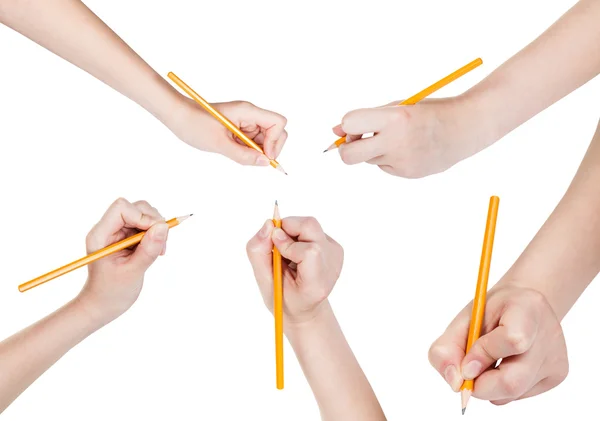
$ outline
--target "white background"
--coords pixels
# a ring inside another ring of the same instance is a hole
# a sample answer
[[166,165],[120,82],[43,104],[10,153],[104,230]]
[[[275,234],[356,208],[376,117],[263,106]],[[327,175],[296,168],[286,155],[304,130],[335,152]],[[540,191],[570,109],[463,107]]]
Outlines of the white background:
[[[272,169],[241,167],[222,157],[196,151],[179,140],[141,108],[83,72],[8,29],[0,26],[0,221],[0,336],[5,338],[50,313],[77,294],[86,278],[85,268],[21,295],[16,285],[83,255],[85,235],[115,198],[146,199],[168,218],[193,212],[196,216],[171,232],[167,254],[150,270],[141,297],[129,312],[76,347],[29,388],[2,416],[9,420],[56,419],[315,420],[320,414],[290,347],[286,344],[286,390],[275,389],[272,317],[264,307],[245,255],[245,243],[271,214],[277,198],[283,215],[315,215],[327,232],[346,248],[345,267],[330,300],[345,332],[389,419],[459,419],[459,399],[426,361],[429,346],[474,293],[489,196],[499,194],[501,201],[490,283],[494,283],[508,269],[557,204],[575,172],[596,127],[600,102],[598,80],[585,85],[484,152],[440,175],[417,180],[394,178],[369,165],[344,166],[336,152],[321,153],[335,138],[330,129],[351,109],[384,104],[413,94],[478,56],[485,64],[433,96],[449,96],[465,91],[536,37],[575,2],[394,1],[373,0],[356,6],[343,1],[309,1],[151,2],[136,0],[106,2],[95,0],[86,3],[162,75],[173,71],[211,102],[244,99],[287,116],[289,140],[279,160],[290,174],[287,178]],[[594,347],[599,311],[600,287],[593,283],[564,321],[571,362],[570,376],[560,387],[542,396],[501,407],[474,400],[466,416],[497,420],[596,413],[598,366]]]

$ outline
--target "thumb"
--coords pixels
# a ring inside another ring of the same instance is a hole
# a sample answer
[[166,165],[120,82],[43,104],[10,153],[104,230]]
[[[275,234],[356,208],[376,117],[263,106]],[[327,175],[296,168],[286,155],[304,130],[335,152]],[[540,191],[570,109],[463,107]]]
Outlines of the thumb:
[[247,146],[240,144],[233,140],[225,142],[220,152],[225,156],[242,165],[264,166],[268,166],[270,163],[269,159],[263,154]]
[[299,265],[304,260],[308,250],[316,248],[316,244],[307,242],[295,242],[292,238],[287,235],[287,233],[280,228],[276,228],[273,230],[272,239],[273,243],[283,257]]
[[154,262],[162,252],[166,243],[169,229],[167,223],[161,222],[154,225],[147,231],[142,240],[131,257],[130,262],[136,270],[143,274]]

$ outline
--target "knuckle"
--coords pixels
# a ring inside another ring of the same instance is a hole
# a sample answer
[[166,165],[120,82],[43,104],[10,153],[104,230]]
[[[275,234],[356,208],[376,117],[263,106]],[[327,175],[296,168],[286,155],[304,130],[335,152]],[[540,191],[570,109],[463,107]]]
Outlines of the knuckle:
[[518,397],[525,393],[527,388],[527,379],[522,374],[518,374],[508,372],[499,378],[500,386],[506,393],[509,397]]
[[395,106],[390,109],[391,111],[389,114],[389,121],[393,123],[394,122],[398,122],[408,120],[410,116],[409,112],[407,111],[405,107],[399,107]]
[[531,306],[538,308],[547,306],[547,301],[545,297],[541,292],[531,289],[524,291],[522,298]]
[[341,147],[339,151],[340,157],[343,162],[348,165],[352,165],[356,163],[355,162],[353,158],[353,154],[349,153],[348,149],[344,147]]
[[341,124],[342,130],[347,133],[347,131],[351,126],[353,119],[354,115],[354,111],[351,111],[347,113],[342,117]]
[[319,223],[316,218],[312,217],[308,217],[304,220],[303,224],[305,229],[310,230],[320,230],[321,228],[320,224]]
[[509,346],[517,355],[522,354],[527,351],[530,347],[531,343],[531,337],[523,331],[517,329],[513,329],[507,331],[506,339]]
[[434,342],[430,347],[428,351],[428,360],[431,365],[434,365],[434,361],[436,361],[439,356],[443,355],[441,349],[443,348],[436,342]]
[[146,207],[152,208],[152,206],[145,200],[138,200],[140,201],[136,201],[135,204]]
[[126,206],[130,204],[130,202],[124,198],[123,197],[119,197],[113,202],[113,206],[116,207],[120,208]]
[[94,249],[98,248],[100,241],[100,240],[96,231],[96,227],[94,225],[94,227],[87,235],[85,240],[86,246],[89,249]]
[[428,353],[428,357],[429,363],[436,368],[440,368],[435,365],[442,361],[446,361],[450,359],[450,354],[445,346],[437,341],[430,346]]
[[256,243],[254,239],[254,238],[248,241],[246,245],[246,252],[249,259],[251,260],[252,256],[256,249]]
[[243,100],[241,101],[237,101],[238,105],[243,108],[245,109],[249,109],[255,107],[253,106],[255,105],[248,101]]
[[558,383],[560,383],[566,379],[569,373],[569,369],[570,369],[568,358],[563,358],[559,364],[557,364],[556,375],[558,379]]
[[307,249],[307,254],[313,256],[319,256],[322,252],[321,246],[315,243],[312,243]]

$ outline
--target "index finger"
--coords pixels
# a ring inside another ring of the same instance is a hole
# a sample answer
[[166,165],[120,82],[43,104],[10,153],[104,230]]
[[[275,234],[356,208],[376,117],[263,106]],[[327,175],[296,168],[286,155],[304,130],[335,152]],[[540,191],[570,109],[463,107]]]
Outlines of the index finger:
[[147,230],[160,219],[153,215],[147,214],[124,198],[119,198],[109,207],[100,220],[92,229],[88,235],[87,241],[89,250],[93,250],[108,246],[109,238],[124,228],[134,228],[143,231]]
[[287,217],[282,220],[282,229],[291,237],[297,237],[299,241],[308,242],[319,242],[325,240],[326,238],[324,231],[318,221],[313,217]]
[[272,264],[273,260],[272,254],[273,244],[270,237],[274,227],[272,220],[266,220],[262,228],[248,241],[246,248],[247,255],[251,264],[255,277],[261,287],[267,287],[272,284],[273,280],[272,278],[273,274]]
[[345,164],[352,165],[369,161],[384,154],[386,151],[386,144],[384,139],[379,134],[374,136],[354,141],[340,145],[339,150],[340,157]]
[[342,119],[341,128],[345,133],[353,135],[361,135],[367,133],[376,133],[380,131],[390,123],[402,117],[406,111],[402,107],[392,106],[379,108],[368,108],[353,110],[346,114]]
[[252,123],[260,127],[264,134],[263,148],[266,155],[272,159],[276,158],[284,144],[287,137],[287,132],[284,130],[288,120],[283,116],[277,113],[254,106],[252,106],[244,117],[244,120],[252,120]]

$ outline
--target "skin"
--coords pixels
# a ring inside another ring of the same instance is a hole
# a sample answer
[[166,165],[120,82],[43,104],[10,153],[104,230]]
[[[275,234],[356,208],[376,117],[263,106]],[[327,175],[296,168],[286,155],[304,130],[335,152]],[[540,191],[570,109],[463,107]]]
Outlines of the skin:
[[[593,0],[581,0],[540,36],[467,92],[456,97],[423,101],[413,106],[397,106],[400,100],[381,107],[349,111],[332,131],[338,136],[348,135],[347,142],[339,148],[341,159],[347,164],[352,165],[365,162],[377,166],[386,173],[407,178],[418,178],[441,172],[488,147],[551,105],[596,76],[600,71],[600,27],[597,23],[600,18],[600,2]],[[371,132],[375,135],[360,139]]]
[[374,421],[386,419],[375,395],[346,340],[327,298],[331,292],[341,272],[343,260],[343,248],[326,234],[314,218],[290,217],[282,220],[282,229],[275,229],[271,220],[266,221],[262,228],[247,244],[247,253],[266,307],[273,312],[273,283],[272,250],[275,245],[282,255],[284,298],[284,329],[317,401],[323,421]]
[[0,343],[0,413],[4,410],[39,377],[70,350],[94,332],[117,318],[133,305],[142,289],[145,272],[166,249],[168,228],[158,211],[142,200],[133,204],[119,198],[109,209],[88,235],[86,241],[87,251],[92,252],[143,230],[147,232],[140,244],[130,250],[124,250],[88,265],[88,278],[80,294],[71,301],[45,318],[17,333]]
[[[246,146],[192,100],[180,93],[158,74],[101,20],[79,0],[0,0],[0,22],[82,69],[143,107],[164,124],[180,139],[193,147],[203,151],[221,154],[240,164],[266,166],[270,164],[265,156]],[[212,104],[257,143],[262,145],[266,155],[274,159],[279,155],[287,138],[286,119],[277,113],[265,110],[243,101]]]
[[[465,352],[472,302],[459,313],[439,339],[435,341],[428,353],[432,365],[456,392],[464,379],[475,379],[473,396],[499,404],[504,404],[548,391],[561,383],[568,374],[568,358],[565,340],[560,323],[600,270],[600,124],[574,179],[559,204],[519,258],[500,281],[490,290],[481,336],[465,357]],[[497,369],[493,368],[499,359],[503,359]]]

